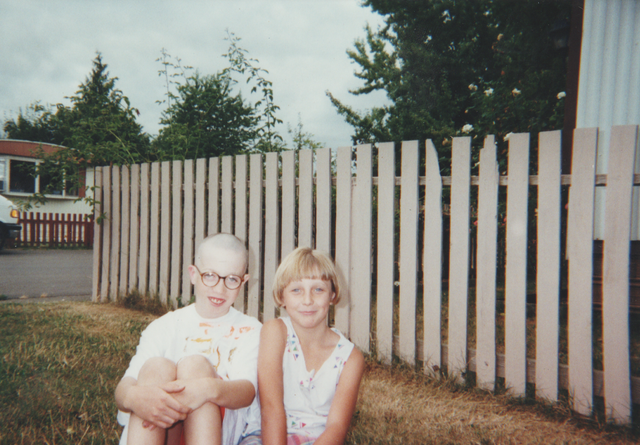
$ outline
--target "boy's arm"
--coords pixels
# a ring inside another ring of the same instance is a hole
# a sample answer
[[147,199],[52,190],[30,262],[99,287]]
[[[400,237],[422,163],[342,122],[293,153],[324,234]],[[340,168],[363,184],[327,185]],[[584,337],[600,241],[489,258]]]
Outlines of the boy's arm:
[[286,327],[280,319],[274,319],[265,323],[261,330],[260,345],[258,359],[258,387],[260,396],[262,440],[264,445],[276,444],[280,445],[286,443],[287,438],[286,415],[283,398],[284,394],[283,379],[283,356],[286,345],[286,338],[287,332]]
[[359,387],[365,366],[363,355],[358,349],[354,347],[341,373],[338,385],[336,391],[329,413],[325,430],[314,444],[316,445],[344,443],[356,405],[358,395]]
[[255,396],[255,390],[253,384],[248,380],[243,379],[235,380],[223,380],[219,378],[211,377],[203,378],[176,380],[174,383],[184,387],[184,391],[172,395],[177,401],[193,409],[197,409],[205,403],[210,402],[222,407],[233,409],[243,408],[249,406],[252,402]]
[[185,387],[175,382],[171,382],[158,386],[141,386],[137,385],[137,380],[132,377],[124,377],[119,383],[116,389],[115,396],[117,408],[124,412],[133,413],[145,421],[162,428],[168,428],[178,421],[184,420],[191,411],[189,407],[184,405],[176,400],[175,395],[182,391]]

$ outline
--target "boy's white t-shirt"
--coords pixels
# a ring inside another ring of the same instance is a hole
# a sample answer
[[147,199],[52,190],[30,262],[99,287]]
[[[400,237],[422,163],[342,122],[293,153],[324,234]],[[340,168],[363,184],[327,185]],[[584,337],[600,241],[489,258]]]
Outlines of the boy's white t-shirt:
[[[137,378],[140,370],[147,360],[154,357],[164,357],[177,364],[181,358],[191,355],[204,355],[214,367],[219,376],[226,380],[249,380],[253,385],[256,392],[256,397],[249,407],[238,410],[226,410],[223,426],[223,443],[236,443],[246,422],[255,421],[255,417],[259,418],[259,405],[257,400],[257,363],[261,323],[256,319],[242,313],[231,307],[227,315],[214,319],[206,319],[199,316],[193,304],[186,307],[170,312],[155,320],[143,331],[134,356],[124,376]],[[126,443],[126,432],[130,414],[118,411],[118,422],[125,427],[120,443]]]

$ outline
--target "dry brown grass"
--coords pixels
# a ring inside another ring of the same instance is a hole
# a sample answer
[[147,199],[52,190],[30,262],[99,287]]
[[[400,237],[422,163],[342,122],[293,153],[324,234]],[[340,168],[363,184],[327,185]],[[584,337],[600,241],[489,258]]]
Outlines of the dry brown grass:
[[518,403],[507,397],[459,387],[449,381],[438,382],[416,374],[409,370],[368,363],[362,384],[356,414],[349,437],[349,444],[532,444],[596,444],[607,443],[624,444],[637,443],[639,437],[634,437],[629,429],[617,429],[601,426],[575,417],[561,405],[554,407],[537,404],[529,405]]

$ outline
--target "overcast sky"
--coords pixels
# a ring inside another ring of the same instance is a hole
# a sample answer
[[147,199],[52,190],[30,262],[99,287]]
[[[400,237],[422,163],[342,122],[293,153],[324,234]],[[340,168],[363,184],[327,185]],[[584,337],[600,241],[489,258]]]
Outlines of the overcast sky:
[[172,56],[180,56],[184,65],[191,65],[202,74],[213,74],[228,65],[222,54],[227,52],[226,29],[241,37],[240,46],[249,51],[249,56],[258,60],[258,66],[269,71],[265,77],[273,82],[275,104],[281,107],[279,116],[285,123],[278,131],[288,140],[287,123],[294,128],[300,115],[305,131],[313,134],[315,140],[333,148],[351,144],[351,127],[338,115],[325,94],[327,89],[344,102],[360,110],[384,104],[386,99],[383,93],[358,98],[347,92],[362,85],[354,75],[356,67],[345,53],[359,37],[364,39],[367,22],[375,30],[382,22],[382,17],[361,6],[359,0],[147,0],[0,0],[0,117],[1,121],[17,117],[18,110],[37,100],[44,104],[69,103],[63,97],[73,95],[89,73],[97,51],[101,52],[110,74],[119,79],[116,85],[140,112],[139,121],[148,133],[157,135],[162,107],[154,102],[162,98],[166,88],[158,73],[161,66],[156,60],[164,47]]

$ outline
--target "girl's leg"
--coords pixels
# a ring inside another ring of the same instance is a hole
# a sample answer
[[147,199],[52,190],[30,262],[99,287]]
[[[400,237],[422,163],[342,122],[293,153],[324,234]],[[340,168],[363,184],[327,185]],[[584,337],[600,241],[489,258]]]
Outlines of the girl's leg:
[[[217,445],[221,444],[222,438],[222,418],[220,409],[217,405],[207,402],[199,408],[193,411],[184,422],[184,436],[186,445]],[[178,379],[188,379],[212,377],[218,377],[213,367],[205,357],[197,355],[193,355],[181,359],[177,367],[177,375]]]

